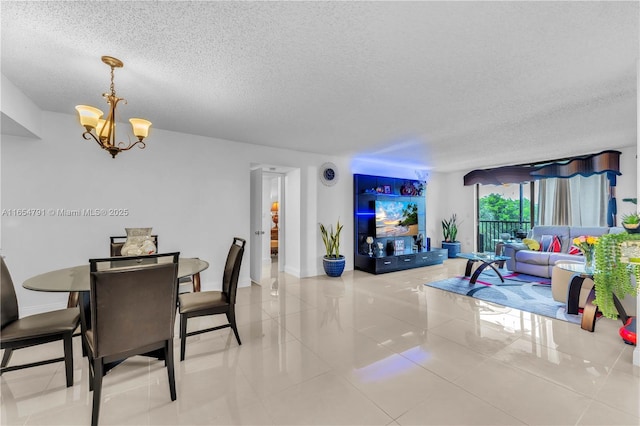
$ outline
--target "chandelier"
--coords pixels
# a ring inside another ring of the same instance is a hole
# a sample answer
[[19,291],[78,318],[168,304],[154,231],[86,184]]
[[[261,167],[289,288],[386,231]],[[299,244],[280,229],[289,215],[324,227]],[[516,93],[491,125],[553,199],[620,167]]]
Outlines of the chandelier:
[[133,130],[133,134],[139,139],[133,143],[130,140],[127,146],[124,142],[116,142],[115,130],[116,124],[116,107],[120,101],[128,102],[124,99],[116,96],[114,81],[114,69],[123,67],[123,62],[116,58],[108,56],[102,56],[101,60],[111,68],[111,78],[110,93],[103,93],[103,95],[109,105],[109,112],[106,119],[102,119],[103,113],[100,109],[86,105],[77,105],[75,108],[78,112],[81,125],[85,127],[86,131],[82,135],[85,140],[94,139],[101,148],[107,150],[114,158],[119,152],[128,150],[139,144],[139,148],[143,149],[146,145],[143,141],[148,135],[150,127],[152,123],[146,120],[138,118],[133,118],[129,119]]

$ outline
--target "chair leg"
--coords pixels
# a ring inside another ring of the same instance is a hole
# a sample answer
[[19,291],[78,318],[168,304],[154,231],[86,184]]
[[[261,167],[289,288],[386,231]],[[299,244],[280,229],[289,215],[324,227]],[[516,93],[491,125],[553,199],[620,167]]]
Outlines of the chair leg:
[[65,362],[66,384],[67,387],[71,387],[73,384],[73,345],[72,347],[73,332],[64,335],[63,342],[64,340],[64,354]]
[[187,323],[187,319],[186,315],[182,314],[180,316],[180,332],[181,346],[180,361],[183,361],[185,358],[186,345]]
[[98,422],[100,406],[101,398],[101,392],[103,376],[103,359],[97,359],[94,363],[93,386],[93,398],[92,415],[91,426],[97,426]]
[[239,335],[236,324],[235,313],[235,309],[234,311],[233,306],[226,314],[227,317],[231,327],[234,333],[238,343],[240,345],[242,344]]
[[[14,350],[10,348],[6,348],[1,362],[0,367],[3,368],[7,366],[11,357],[13,351]],[[1,371],[0,374],[2,374]]]
[[93,391],[94,380],[95,374],[95,361],[92,357],[92,354],[88,354],[88,369],[89,387],[89,391]]
[[171,399],[173,402],[177,399],[175,383],[174,361],[173,348],[173,341],[172,339],[165,342],[165,363],[167,368]]

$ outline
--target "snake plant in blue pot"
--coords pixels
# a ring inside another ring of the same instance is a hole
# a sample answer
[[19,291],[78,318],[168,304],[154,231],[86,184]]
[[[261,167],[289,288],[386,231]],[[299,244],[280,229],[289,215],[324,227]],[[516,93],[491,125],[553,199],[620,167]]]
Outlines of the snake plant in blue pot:
[[326,253],[323,259],[323,266],[326,274],[331,277],[340,277],[344,270],[346,261],[344,256],[340,254],[340,234],[343,228],[338,219],[335,229],[332,224],[328,230],[323,224],[320,224],[320,229],[325,247]]
[[461,243],[457,239],[458,227],[457,218],[456,214],[452,214],[451,218],[448,220],[442,220],[443,237],[442,248],[448,250],[448,258],[456,258],[461,249]]

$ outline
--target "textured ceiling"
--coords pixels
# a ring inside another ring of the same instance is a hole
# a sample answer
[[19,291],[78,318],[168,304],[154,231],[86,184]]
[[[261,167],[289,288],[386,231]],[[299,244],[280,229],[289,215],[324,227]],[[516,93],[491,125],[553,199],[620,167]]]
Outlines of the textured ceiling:
[[168,2],[0,2],[2,46],[1,72],[42,109],[73,114],[76,103],[102,105],[100,94],[108,89],[110,69],[99,60],[103,54],[118,57],[126,64],[115,75],[117,93],[129,101],[119,109],[122,117],[141,116],[151,120],[156,128],[309,152],[381,158],[442,171],[464,170],[530,160],[541,160],[581,153],[636,144],[636,65],[639,54],[639,2]]

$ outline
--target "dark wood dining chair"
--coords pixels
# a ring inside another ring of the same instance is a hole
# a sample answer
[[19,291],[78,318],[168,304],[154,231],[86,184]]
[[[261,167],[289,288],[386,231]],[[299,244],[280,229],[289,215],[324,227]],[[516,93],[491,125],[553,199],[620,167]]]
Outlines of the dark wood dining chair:
[[[90,291],[89,296],[90,312],[82,311],[83,334],[88,353],[90,388],[93,392],[92,426],[98,425],[103,377],[113,368],[126,359],[136,355],[146,355],[159,351],[167,369],[171,400],[176,401],[173,348],[173,341],[177,299],[177,281],[179,252],[141,256],[122,257],[116,260],[112,258],[90,260]],[[150,258],[154,258],[158,263],[142,263]],[[131,261],[140,262],[138,266],[129,266]],[[125,265],[120,267],[118,263]]]
[[[223,275],[221,291],[205,291],[181,294],[179,298],[180,328],[181,348],[180,361],[185,359],[186,337],[229,327],[232,329],[240,346],[241,342],[236,324],[235,313],[235,302],[240,269],[246,241],[235,236],[229,250]],[[187,323],[189,318],[219,314],[225,314],[228,320],[227,324],[214,327],[187,332]]]
[[[66,387],[73,386],[73,358],[72,341],[73,333],[79,323],[80,313],[78,307],[51,311],[20,318],[16,294],[12,279],[4,258],[1,258],[1,274],[0,278],[1,288],[1,308],[0,313],[1,317],[0,348],[5,350],[0,366],[0,374],[10,371],[65,361]],[[64,357],[35,362],[7,367],[14,350],[20,349],[51,342],[59,340],[63,341]]]

